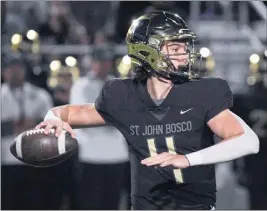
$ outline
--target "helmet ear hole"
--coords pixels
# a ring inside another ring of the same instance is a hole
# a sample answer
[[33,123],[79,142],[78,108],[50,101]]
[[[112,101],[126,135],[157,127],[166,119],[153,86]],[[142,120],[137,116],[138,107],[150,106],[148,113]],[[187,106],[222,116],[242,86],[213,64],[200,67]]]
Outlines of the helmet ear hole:
[[150,53],[145,51],[139,51],[139,54],[144,57],[147,58],[145,57],[149,56]]

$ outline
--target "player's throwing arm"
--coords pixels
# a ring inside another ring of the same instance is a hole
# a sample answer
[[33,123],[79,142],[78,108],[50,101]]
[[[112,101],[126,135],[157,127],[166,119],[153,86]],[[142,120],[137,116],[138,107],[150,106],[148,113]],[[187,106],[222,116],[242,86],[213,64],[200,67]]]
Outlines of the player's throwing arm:
[[62,130],[65,130],[71,133],[72,136],[75,137],[75,133],[72,128],[78,128],[96,126],[105,125],[105,121],[103,119],[98,113],[95,108],[94,104],[86,104],[82,105],[67,105],[56,107],[50,110],[46,115],[43,122],[42,122],[36,126],[36,129],[45,128],[45,133],[48,134],[51,128],[55,128],[56,130],[55,136],[59,136],[61,134]]

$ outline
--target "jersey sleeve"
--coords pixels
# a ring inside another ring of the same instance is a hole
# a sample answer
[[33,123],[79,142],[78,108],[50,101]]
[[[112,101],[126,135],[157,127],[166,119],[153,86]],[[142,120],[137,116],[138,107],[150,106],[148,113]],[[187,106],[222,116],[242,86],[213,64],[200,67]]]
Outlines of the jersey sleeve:
[[208,110],[206,116],[206,122],[207,122],[215,116],[221,112],[226,109],[230,109],[233,105],[233,97],[232,92],[228,84],[225,80],[221,80],[221,79],[216,81],[216,88],[213,90],[208,90],[212,92],[211,93],[209,99],[208,101],[207,99],[208,106]]
[[116,96],[114,96],[114,92],[115,88],[114,86],[115,84],[112,80],[106,82],[103,87],[95,101],[95,107],[98,113],[102,116],[106,123],[113,125],[114,125],[116,121],[116,117],[114,107],[115,107],[114,102],[116,102]]

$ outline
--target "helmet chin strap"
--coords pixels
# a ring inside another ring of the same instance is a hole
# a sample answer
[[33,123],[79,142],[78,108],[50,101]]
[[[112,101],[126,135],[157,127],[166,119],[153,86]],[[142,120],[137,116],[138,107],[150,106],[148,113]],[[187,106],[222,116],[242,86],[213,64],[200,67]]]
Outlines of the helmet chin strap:
[[168,74],[170,79],[173,83],[178,84],[184,83],[190,80],[189,77],[188,71],[189,69],[189,65],[181,65],[173,72],[171,72]]
[[171,73],[169,74],[171,78],[171,81],[175,84],[181,84],[189,81],[190,80],[189,77],[185,77],[184,75],[180,74],[180,77],[179,74],[175,74]]
[[168,73],[168,76],[166,76],[166,75],[159,72],[154,71],[156,70],[150,69],[150,70],[153,74],[157,76],[157,78],[161,77],[168,80],[172,81],[173,84],[181,84],[189,81],[190,80],[188,76],[187,76],[180,71],[182,71],[181,68],[183,69],[186,68],[188,69],[188,66],[187,65],[183,67],[181,65],[176,71],[178,72],[174,73]]

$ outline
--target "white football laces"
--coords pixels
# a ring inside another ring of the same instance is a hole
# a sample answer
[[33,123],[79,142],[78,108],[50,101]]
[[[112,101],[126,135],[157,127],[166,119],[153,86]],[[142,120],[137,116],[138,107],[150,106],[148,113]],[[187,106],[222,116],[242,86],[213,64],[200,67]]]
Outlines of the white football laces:
[[[45,132],[45,129],[41,128],[43,129],[35,129],[26,131],[26,136],[32,135],[35,134],[41,134]],[[55,133],[55,129],[51,129],[50,128],[49,133]]]

